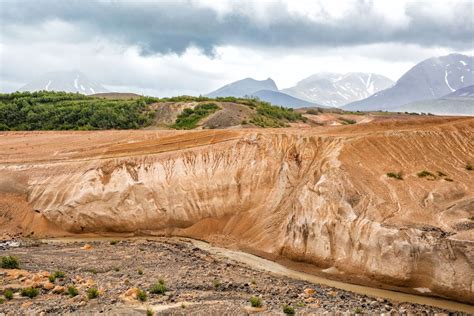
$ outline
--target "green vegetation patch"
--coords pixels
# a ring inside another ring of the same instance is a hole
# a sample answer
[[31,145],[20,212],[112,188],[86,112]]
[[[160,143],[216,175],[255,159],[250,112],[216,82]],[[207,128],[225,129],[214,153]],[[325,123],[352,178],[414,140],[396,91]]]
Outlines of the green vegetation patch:
[[287,315],[293,315],[295,314],[295,310],[292,306],[286,305],[284,305],[283,308],[283,313]]
[[19,267],[19,261],[16,257],[10,256],[2,256],[1,259],[0,263],[0,267],[4,269],[18,269]]
[[467,163],[465,166],[465,169],[469,171],[472,171],[474,169],[471,163]]
[[258,308],[262,307],[262,303],[260,298],[253,296],[249,299],[249,301],[252,307],[257,308]]
[[354,120],[342,117],[337,118],[340,120],[343,125],[350,125],[358,123]]
[[144,97],[134,100],[119,99],[115,100],[105,99],[73,93],[39,91],[41,92],[17,92],[9,94],[0,94],[0,130],[86,130],[109,129],[135,129],[151,125],[156,113],[147,105],[156,99]]
[[394,172],[390,172],[385,175],[390,178],[394,178],[399,180],[403,180],[403,177],[401,172],[396,173]]
[[437,177],[432,173],[428,171],[424,170],[422,171],[417,173],[417,176],[421,178],[430,177],[428,178],[433,178],[433,179]]
[[88,289],[87,293],[87,297],[90,299],[94,299],[98,297],[99,296],[99,292],[98,289],[93,287],[93,288]]
[[260,127],[278,128],[283,127],[287,127],[289,122],[306,121],[306,118],[301,115],[301,113],[296,112],[291,108],[287,108],[279,106],[274,106],[269,103],[260,101],[255,99],[249,99],[250,104],[246,104],[249,106],[255,108],[256,114],[251,118],[250,123]]
[[206,103],[197,105],[194,109],[188,108],[184,109],[178,116],[176,122],[170,127],[177,129],[182,129],[187,130],[196,128],[200,120],[215,112],[221,108],[213,103]]
[[28,287],[21,290],[21,296],[26,297],[33,298],[37,296],[38,296],[39,292],[38,288]]
[[150,289],[150,293],[155,294],[164,294],[167,290],[164,279],[163,281],[161,278],[158,282],[159,283],[154,284]]

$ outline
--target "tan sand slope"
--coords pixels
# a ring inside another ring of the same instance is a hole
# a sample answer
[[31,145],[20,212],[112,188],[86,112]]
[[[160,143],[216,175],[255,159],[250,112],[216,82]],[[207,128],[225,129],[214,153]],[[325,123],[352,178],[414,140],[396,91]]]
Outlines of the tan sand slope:
[[[413,117],[403,121],[389,120],[364,124],[310,129],[170,131],[36,132],[0,133],[0,235],[6,238],[16,235],[54,236],[82,233],[156,233],[187,236],[204,239],[266,255],[306,262],[319,267],[342,272],[341,278],[360,283],[374,282],[388,286],[416,288],[453,299],[473,303],[474,229],[474,173],[465,169],[466,162],[474,162],[474,118]],[[416,174],[423,170],[447,175],[420,179]],[[403,172],[403,180],[388,178],[386,172]]]

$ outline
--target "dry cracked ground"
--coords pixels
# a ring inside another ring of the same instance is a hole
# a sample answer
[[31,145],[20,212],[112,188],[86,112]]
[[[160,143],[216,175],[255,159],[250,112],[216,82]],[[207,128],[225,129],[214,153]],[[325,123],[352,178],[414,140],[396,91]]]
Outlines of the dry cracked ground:
[[[258,270],[198,247],[184,239],[174,238],[142,239],[135,239],[82,241],[74,240],[35,241],[24,239],[19,242],[4,242],[0,250],[0,256],[14,256],[20,260],[20,269],[0,269],[0,294],[9,289],[13,291],[13,298],[6,299],[1,296],[0,315],[91,314],[138,315],[218,315],[228,314],[237,315],[253,314],[284,315],[284,306],[288,314],[293,311],[300,316],[324,313],[337,314],[374,313],[446,314],[450,311],[428,306],[378,299],[346,291],[280,276]],[[21,290],[29,287],[37,288],[38,296],[31,298],[21,296]],[[164,293],[153,294],[150,289],[161,280],[165,283]],[[250,297],[256,297],[262,304],[262,308],[251,308]],[[88,298],[91,289],[97,289],[97,298]],[[72,286],[78,291],[74,297],[67,289]]]

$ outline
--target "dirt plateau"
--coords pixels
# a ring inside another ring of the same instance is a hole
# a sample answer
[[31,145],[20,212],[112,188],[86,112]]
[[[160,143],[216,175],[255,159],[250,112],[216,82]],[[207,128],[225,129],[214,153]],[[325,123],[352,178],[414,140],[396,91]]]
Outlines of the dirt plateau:
[[[346,126],[313,128],[204,130],[197,131],[14,132],[0,133],[0,236],[5,239],[21,236],[48,237],[87,234],[179,235],[201,239],[271,257],[301,262],[335,273],[335,277],[358,283],[371,283],[393,288],[412,289],[474,304],[473,268],[474,264],[474,172],[466,169],[466,164],[474,161],[474,118],[423,117]],[[388,172],[402,172],[403,180],[387,177]],[[417,172],[429,170],[434,176],[418,177]]]

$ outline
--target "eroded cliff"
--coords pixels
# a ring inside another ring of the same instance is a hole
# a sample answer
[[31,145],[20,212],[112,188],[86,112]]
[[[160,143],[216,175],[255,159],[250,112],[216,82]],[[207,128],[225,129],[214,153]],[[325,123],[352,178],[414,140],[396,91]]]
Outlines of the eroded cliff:
[[[458,300],[473,302],[474,230],[474,189],[473,172],[465,169],[466,162],[474,161],[474,118],[425,118],[396,122],[371,123],[363,125],[320,129],[243,130],[180,132],[150,131],[35,133],[3,133],[0,138],[3,149],[0,158],[0,233],[6,237],[18,234],[41,236],[86,233],[118,233],[182,235],[218,242],[339,271],[338,276],[356,282],[374,281],[385,285],[419,289]],[[403,180],[388,178],[386,172],[403,172]],[[416,173],[428,169],[435,177],[419,178]]]

